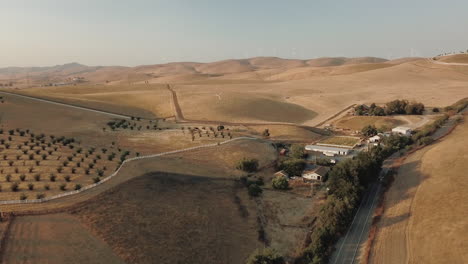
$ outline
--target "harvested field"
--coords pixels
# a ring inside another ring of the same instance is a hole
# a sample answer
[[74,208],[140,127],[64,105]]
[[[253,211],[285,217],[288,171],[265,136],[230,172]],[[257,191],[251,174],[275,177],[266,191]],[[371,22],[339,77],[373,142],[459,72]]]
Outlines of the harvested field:
[[219,263],[220,259],[224,263],[243,263],[253,249],[262,246],[258,240],[255,204],[253,200],[249,199],[244,187],[239,186],[231,180],[216,179],[164,173],[151,173],[137,178],[118,187],[113,190],[90,201],[73,213],[88,225],[101,237],[126,261],[130,263]]
[[261,96],[257,94],[245,94],[227,91],[218,92],[214,91],[212,92],[196,89],[180,89],[176,86],[179,102],[181,105],[185,118],[199,120],[222,120],[236,122],[274,122],[297,123],[302,123],[315,117],[316,113],[311,110],[298,105],[289,103],[280,98],[268,96]]
[[150,85],[140,85],[135,84],[131,85],[88,85],[34,88],[21,90],[20,92],[27,95],[49,98],[63,102],[85,106],[106,111],[148,118],[153,118],[157,117],[161,118],[173,115],[171,97],[165,85],[152,84]]
[[406,124],[406,122],[399,119],[393,117],[381,116],[346,116],[333,123],[338,128],[348,129],[356,131],[361,131],[365,126],[372,125],[382,130],[389,130],[395,127]]
[[250,125],[245,127],[251,130],[259,136],[263,133],[265,129],[268,129],[270,135],[269,138],[273,140],[298,141],[308,142],[316,140],[322,136],[316,132],[309,129],[295,126],[281,125]]
[[84,227],[77,218],[68,214],[63,213],[59,214],[28,216],[17,217],[13,220],[3,253],[2,259],[2,263],[49,263],[53,264],[70,263],[124,263],[112,250],[108,245],[101,240],[97,238]]
[[468,248],[466,213],[468,209],[465,202],[468,196],[465,190],[468,186],[468,180],[465,173],[467,169],[466,157],[468,125],[466,121],[440,142],[428,148],[416,152],[408,157],[399,170],[394,182],[388,192],[384,204],[385,211],[378,225],[378,232],[371,253],[371,263],[464,263],[468,261],[468,256],[465,249]]

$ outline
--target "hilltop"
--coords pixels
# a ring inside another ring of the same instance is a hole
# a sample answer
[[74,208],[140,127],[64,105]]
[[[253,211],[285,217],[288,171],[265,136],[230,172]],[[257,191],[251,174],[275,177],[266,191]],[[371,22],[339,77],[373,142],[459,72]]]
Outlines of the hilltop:
[[374,57],[347,58],[343,57],[327,57],[307,60],[289,59],[274,57],[256,57],[247,59],[231,59],[208,63],[190,62],[176,62],[163,64],[143,65],[134,67],[116,66],[88,66],[77,63],[72,63],[47,67],[16,67],[0,68],[0,81],[12,81],[16,86],[27,85],[47,85],[66,82],[73,78],[81,77],[87,82],[92,84],[99,83],[131,83],[148,81],[156,83],[173,82],[186,82],[210,79],[249,79],[272,80],[286,80],[307,78],[315,74],[296,74],[297,71],[305,71],[314,72],[318,69],[330,67],[345,67],[345,72],[349,71],[354,72],[352,65],[368,65],[355,71],[367,70],[384,67],[380,64],[389,63],[384,66],[391,66],[388,60]]

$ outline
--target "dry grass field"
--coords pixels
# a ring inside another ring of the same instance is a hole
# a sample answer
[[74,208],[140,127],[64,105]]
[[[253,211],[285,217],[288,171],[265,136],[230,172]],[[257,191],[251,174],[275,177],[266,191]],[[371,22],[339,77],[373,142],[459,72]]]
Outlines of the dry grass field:
[[69,214],[55,214],[17,217],[13,220],[7,241],[2,256],[2,263],[48,263],[52,264],[71,263],[124,263],[112,250],[108,245],[101,240],[97,238],[84,227],[77,218]]
[[[408,62],[375,70],[335,76],[316,76],[305,79],[272,83],[226,84],[222,86],[198,83],[193,85],[176,85],[175,89],[178,93],[180,104],[186,118],[191,119],[203,119],[214,120],[222,118],[235,120],[266,121],[286,121],[312,125],[318,123],[353,103],[365,103],[372,102],[383,103],[393,99],[402,98],[421,101],[427,105],[432,106],[448,105],[454,102],[459,98],[465,97],[468,93],[464,86],[468,78],[468,69],[456,70],[448,66],[434,64],[426,60]],[[313,116],[303,110],[301,115],[282,118],[283,113],[295,114],[284,109],[287,105],[293,112],[297,107],[290,107],[290,104],[301,106],[318,114]],[[268,102],[271,105],[269,115],[260,116],[257,110],[257,104],[252,102],[264,103]]]
[[452,55],[438,58],[438,60],[443,62],[450,63],[468,63],[468,54],[455,54],[457,55]]
[[378,225],[378,231],[373,249],[371,253],[371,263],[464,263],[468,261],[468,256],[466,250],[468,243],[466,236],[468,229],[466,218],[467,207],[465,201],[468,197],[465,190],[468,186],[468,181],[465,173],[467,169],[466,158],[468,122],[464,122],[456,128],[454,132],[439,143],[410,155],[401,167],[395,180],[387,194],[384,205],[385,211]]
[[253,249],[261,246],[257,239],[257,228],[255,203],[249,199],[245,189],[231,180],[226,180],[174,174],[158,173],[152,173],[137,178],[120,186],[113,190],[88,202],[74,213],[101,237],[126,261],[130,263],[219,263],[220,259],[224,263],[243,263]]
[[171,97],[165,85],[151,84],[152,85],[136,84],[127,85],[123,84],[116,85],[85,85],[57,87],[41,87],[22,90],[20,92],[29,95],[49,98],[63,102],[75,104],[112,112],[149,118],[157,117],[162,118],[173,116]]
[[94,85],[82,85],[63,87],[49,87],[27,88],[18,91],[32,95],[55,98],[111,111],[131,113],[137,115],[163,117],[174,115],[172,104],[165,84],[157,84],[157,78],[168,78],[172,76],[201,74],[207,78],[195,78],[193,82],[185,80],[168,79],[164,81],[175,83],[174,89],[177,93],[182,111],[186,119],[199,120],[213,120],[237,122],[284,122],[309,125],[315,125],[354,103],[384,103],[394,99],[404,99],[421,101],[428,106],[442,106],[452,104],[460,98],[468,96],[468,92],[464,85],[468,80],[468,67],[436,64],[426,59],[405,59],[392,61],[356,60],[330,58],[311,62],[271,60],[227,61],[213,63],[217,66],[185,63],[162,66],[143,66],[137,69],[147,75],[151,85],[124,82]]

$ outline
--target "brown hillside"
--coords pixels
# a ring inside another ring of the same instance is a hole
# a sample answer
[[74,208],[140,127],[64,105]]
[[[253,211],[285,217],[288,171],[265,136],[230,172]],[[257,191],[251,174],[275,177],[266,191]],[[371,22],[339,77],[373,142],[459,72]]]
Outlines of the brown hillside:
[[468,63],[468,54],[458,54],[454,55],[446,56],[438,58],[438,60],[442,62],[453,63]]

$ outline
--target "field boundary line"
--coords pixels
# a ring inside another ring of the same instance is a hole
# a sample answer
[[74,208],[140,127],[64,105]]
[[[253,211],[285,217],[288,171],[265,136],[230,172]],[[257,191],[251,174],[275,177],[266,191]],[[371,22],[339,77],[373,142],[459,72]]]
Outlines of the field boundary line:
[[22,204],[26,204],[43,203],[48,201],[55,200],[60,198],[77,194],[93,188],[99,185],[104,183],[117,175],[126,163],[138,160],[152,158],[174,154],[196,150],[214,147],[230,143],[239,140],[260,140],[259,138],[251,137],[240,137],[231,139],[221,142],[203,145],[187,148],[171,151],[159,153],[130,158],[123,161],[117,169],[110,175],[104,178],[98,182],[84,187],[78,190],[70,191],[56,195],[40,199],[20,200],[8,200],[0,201],[0,205]]

